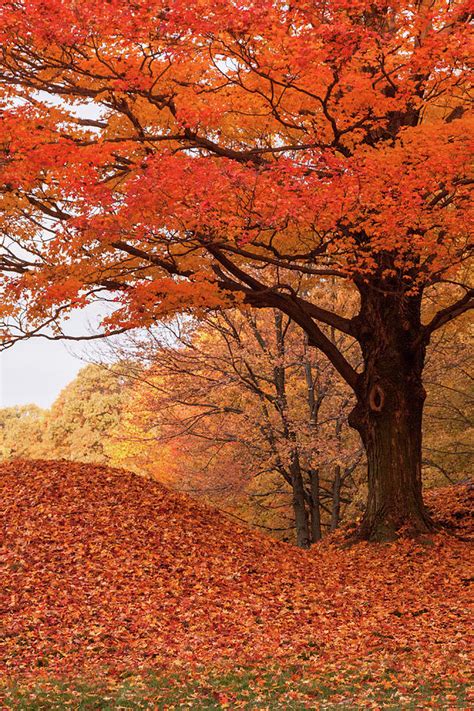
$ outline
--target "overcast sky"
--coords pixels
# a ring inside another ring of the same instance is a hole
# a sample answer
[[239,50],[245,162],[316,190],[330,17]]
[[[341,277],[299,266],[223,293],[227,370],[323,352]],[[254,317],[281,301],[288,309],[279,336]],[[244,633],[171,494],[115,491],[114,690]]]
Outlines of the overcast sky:
[[[87,356],[91,351],[91,346],[82,342],[51,341],[40,338],[35,338],[28,341],[19,342],[8,350],[0,353],[0,406],[4,407],[34,403],[42,407],[49,407],[56,398],[63,387],[73,380],[79,370],[86,365]],[[76,313],[68,320],[67,331],[73,335],[86,335],[97,330],[94,326],[98,321],[100,309],[97,305]]]
[[53,342],[41,339],[35,339],[30,341],[16,344],[12,349],[0,354],[0,403],[2,407],[34,403],[43,407],[49,407],[56,398],[62,388],[73,379],[84,363],[69,352],[63,342]]

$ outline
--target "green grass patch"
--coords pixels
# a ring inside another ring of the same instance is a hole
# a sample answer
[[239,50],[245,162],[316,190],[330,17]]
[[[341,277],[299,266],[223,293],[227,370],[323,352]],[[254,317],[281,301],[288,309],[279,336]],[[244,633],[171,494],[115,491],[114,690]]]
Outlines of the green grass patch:
[[72,709],[84,710],[149,709],[268,709],[272,711],[307,709],[352,709],[367,708],[402,709],[437,708],[470,709],[467,684],[453,685],[441,680],[410,689],[404,688],[403,681],[387,673],[385,678],[374,679],[367,675],[349,673],[344,678],[340,675],[312,676],[308,669],[299,667],[273,671],[239,670],[225,674],[173,675],[160,676],[153,674],[141,677],[129,676],[118,681],[88,683],[77,681],[44,681],[33,684],[13,683],[0,687],[0,698],[4,708],[25,711]]

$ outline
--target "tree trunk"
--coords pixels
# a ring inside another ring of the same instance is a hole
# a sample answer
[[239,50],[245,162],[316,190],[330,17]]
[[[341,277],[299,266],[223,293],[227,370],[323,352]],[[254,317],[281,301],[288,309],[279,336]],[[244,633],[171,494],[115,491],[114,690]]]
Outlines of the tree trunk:
[[340,506],[341,476],[341,469],[340,465],[336,465],[332,485],[332,504],[331,515],[330,530],[333,531],[338,527],[340,519]]
[[321,522],[320,501],[319,478],[319,469],[311,469],[309,473],[311,491],[310,492],[310,513],[311,535],[311,542],[315,543],[322,539]]
[[295,519],[296,537],[297,546],[303,548],[309,548],[311,544],[308,515],[306,506],[304,484],[300,469],[297,463],[293,461],[290,466],[292,481],[292,488],[293,492],[292,501],[294,515]]
[[361,309],[358,319],[358,333],[364,359],[364,371],[360,377],[357,403],[348,422],[359,432],[367,454],[368,470],[368,498],[366,511],[357,535],[359,539],[384,541],[396,539],[401,532],[411,535],[428,532],[434,527],[423,503],[421,472],[422,415],[425,396],[422,380],[425,350],[420,314],[421,295],[408,297],[364,286],[359,288],[361,295]]
[[295,519],[297,545],[302,548],[309,548],[311,543],[308,514],[306,506],[304,483],[301,468],[296,434],[290,424],[286,389],[286,374],[284,362],[285,352],[285,330],[283,326],[283,316],[281,312],[275,310],[274,314],[277,351],[280,361],[274,366],[273,377],[277,399],[277,408],[280,415],[284,437],[291,445],[289,470],[291,479],[292,493],[292,502]]

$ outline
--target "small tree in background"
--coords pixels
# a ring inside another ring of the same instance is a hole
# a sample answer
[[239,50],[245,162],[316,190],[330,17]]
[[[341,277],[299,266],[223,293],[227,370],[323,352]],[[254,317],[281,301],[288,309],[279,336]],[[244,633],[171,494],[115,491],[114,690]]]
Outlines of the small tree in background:
[[[157,328],[145,341],[135,340],[127,359],[144,366],[137,374],[134,394],[113,437],[109,441],[109,448],[116,461],[152,475],[172,487],[201,496],[227,510],[241,510],[250,523],[288,528],[288,520],[295,526],[297,545],[307,547],[321,538],[322,528],[333,529],[340,523],[341,509],[348,500],[342,489],[354,489],[353,473],[361,458],[361,451],[347,427],[351,392],[340,383],[333,369],[317,350],[308,348],[300,329],[280,312],[270,310],[257,314],[247,310],[243,312],[229,311],[207,317],[198,323],[178,323],[164,333]],[[345,337],[348,354],[351,347],[350,339]]]

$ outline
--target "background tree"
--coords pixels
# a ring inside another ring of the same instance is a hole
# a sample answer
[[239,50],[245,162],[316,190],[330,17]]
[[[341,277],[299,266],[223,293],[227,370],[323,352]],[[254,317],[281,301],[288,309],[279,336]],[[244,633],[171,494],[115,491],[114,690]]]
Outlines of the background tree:
[[[320,539],[322,526],[333,529],[339,524],[342,502],[349,502],[342,490],[354,488],[354,471],[361,458],[361,450],[346,429],[350,392],[340,384],[330,364],[314,349],[308,349],[300,330],[277,310],[256,314],[247,309],[209,316],[198,323],[180,322],[163,335],[163,329],[154,330],[147,340],[135,342],[128,359],[144,366],[138,372],[134,400],[125,412],[112,447],[116,461],[148,472],[168,485],[194,494],[198,492],[222,508],[243,511],[253,524],[285,529],[289,518],[295,528],[297,544],[303,548]],[[350,352],[350,340],[346,339],[345,351]]]
[[47,425],[47,412],[36,405],[27,405],[23,406],[17,406],[0,409],[0,460],[4,460],[20,458],[42,458],[47,455],[48,448],[45,442],[45,433]]
[[[120,306],[103,325],[112,332],[145,325],[184,308],[201,309],[244,301],[256,307],[278,309],[305,330],[309,346],[321,349],[358,400],[350,421],[362,438],[368,460],[368,504],[359,535],[364,538],[392,538],[402,526],[415,533],[432,529],[421,494],[421,427],[425,393],[422,382],[426,346],[434,332],[473,305],[465,264],[469,253],[469,117],[467,111],[467,65],[470,11],[466,2],[374,2],[369,8],[349,2],[251,2],[242,7],[229,0],[210,3],[171,1],[58,4],[57,0],[43,0],[40,13],[34,2],[3,5],[1,77],[4,112],[2,137],[4,316],[7,323],[6,342],[37,334],[46,323],[60,338],[59,316],[111,291]],[[330,277],[351,284],[360,301],[358,313],[331,310],[304,296],[309,287]],[[364,366],[356,371],[327,334],[330,327],[359,341]],[[451,287],[446,306],[422,321],[424,298],[440,282]]]
[[105,449],[110,431],[117,425],[128,400],[128,381],[124,373],[125,364],[118,363],[105,367],[95,364],[88,365],[81,369],[75,379],[64,388],[48,411],[33,405],[0,409],[0,459],[10,460],[18,458],[31,459],[66,459],[80,462],[111,463]]
[[63,389],[51,408],[49,414],[45,438],[49,446],[49,453],[54,458],[63,458],[84,462],[109,463],[109,458],[106,452],[106,443],[109,431],[118,423],[127,399],[127,381],[123,364],[116,364],[109,369],[93,364],[84,367],[73,381]]
[[423,461],[426,483],[442,485],[468,479],[473,469],[473,433],[474,413],[472,326],[466,316],[439,332],[428,350],[425,382],[427,391],[426,414],[424,430]]

